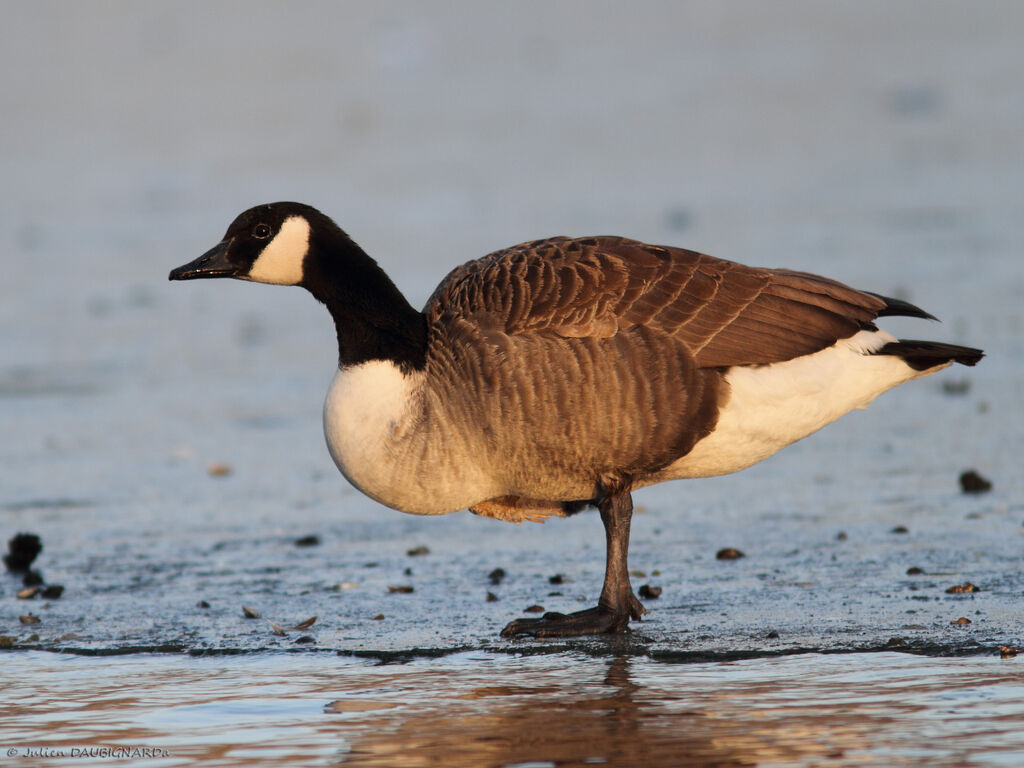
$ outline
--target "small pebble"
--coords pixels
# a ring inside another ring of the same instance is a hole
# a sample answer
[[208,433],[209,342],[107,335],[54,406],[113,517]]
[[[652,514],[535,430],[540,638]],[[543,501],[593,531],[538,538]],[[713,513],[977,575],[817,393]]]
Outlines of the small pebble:
[[358,582],[342,582],[337,584],[332,585],[326,588],[326,591],[344,591],[352,589],[358,587]]
[[1002,646],[999,648],[1000,652],[1001,658],[1009,658],[1017,656],[1020,651],[1021,650],[1015,647],[1010,647]]
[[61,585],[48,585],[41,590],[40,595],[43,599],[59,599],[62,595],[64,591],[64,587]]
[[965,617],[961,617],[957,619],[950,622],[951,625],[963,625],[972,624],[971,620]]
[[780,636],[778,632],[774,630],[770,631],[766,634],[766,639],[778,639]]
[[408,550],[407,551],[407,556],[414,557],[418,556],[422,556],[430,554],[430,551],[428,547],[423,545],[421,545]]
[[209,602],[205,600],[200,600],[195,606],[201,609],[209,609],[211,606]]
[[499,600],[498,596],[493,593],[494,592],[487,591],[486,596],[486,602],[496,602]]
[[294,541],[294,545],[298,547],[311,547],[320,545],[321,541],[319,535],[311,534],[299,538]]
[[885,647],[889,648],[894,647],[898,647],[902,646],[906,643],[902,638],[896,637],[892,637],[886,642]]
[[543,606],[534,604],[524,609],[525,612],[532,613],[542,613],[546,610]]
[[314,637],[309,635],[305,635],[298,638],[294,641],[297,644],[311,644],[316,642]]
[[908,534],[909,530],[906,526],[900,525],[892,528],[889,532],[891,534]]
[[693,221],[693,215],[687,209],[680,207],[672,207],[665,211],[665,223],[668,228],[676,232],[680,232],[685,230],[691,226]]
[[378,614],[374,616],[373,615],[372,620],[376,621],[380,621],[385,619],[385,615],[383,614]]
[[945,379],[942,384],[942,389],[945,394],[957,396],[966,394],[970,388],[970,380],[966,379]]
[[847,532],[841,531],[839,532],[838,532],[835,538],[839,541],[846,541],[848,538]]
[[914,566],[907,569],[906,575],[919,575],[924,574],[924,570],[919,567]]
[[505,570],[499,567],[494,569],[488,574],[488,578],[493,585],[499,585],[507,575]]
[[259,619],[261,615],[259,611],[250,608],[243,605],[242,607],[242,611],[244,618],[249,619]]
[[23,615],[19,616],[20,623],[25,624],[36,624],[41,622],[40,618],[30,613],[31,614]]
[[716,559],[721,560],[733,560],[745,557],[745,554],[739,550],[731,547],[727,547],[719,550],[716,554]]
[[644,584],[639,587],[638,592],[639,597],[643,599],[657,599],[662,593],[662,587],[658,586],[652,586],[648,584]]
[[978,494],[987,492],[992,490],[992,485],[991,481],[983,477],[975,470],[971,469],[963,472],[959,478],[960,485],[963,493],[972,494]]
[[980,592],[980,588],[969,582],[964,582],[963,584],[956,585],[949,587],[944,591],[948,594],[956,594]]
[[396,586],[388,586],[388,593],[396,593],[405,594],[414,592],[414,587],[410,585],[400,585]]
[[564,575],[559,573],[552,576],[548,579],[549,583],[553,585],[557,585],[565,583],[566,579],[565,579]]
[[35,598],[41,588],[33,586],[19,590],[16,594],[17,599],[27,600]]
[[636,578],[646,578],[647,573],[641,570],[635,569],[629,571],[629,576]]
[[8,541],[8,547],[9,553],[2,557],[7,570],[14,572],[23,572],[27,570],[43,548],[39,535],[28,533],[18,533]]
[[231,474],[233,470],[230,465],[223,463],[213,463],[208,466],[207,469],[208,474],[213,477],[225,477]]

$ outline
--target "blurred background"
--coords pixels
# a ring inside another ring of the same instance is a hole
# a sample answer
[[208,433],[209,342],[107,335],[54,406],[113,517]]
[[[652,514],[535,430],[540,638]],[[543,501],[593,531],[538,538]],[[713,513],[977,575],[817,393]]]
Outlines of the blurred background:
[[[1000,508],[1016,516],[1024,387],[1021,303],[1024,291],[1024,7],[1020,2],[911,0],[857,2],[347,2],[4,2],[0,32],[0,502],[10,528],[42,527],[53,552],[98,543],[183,533],[168,521],[291,529],[368,517],[414,526],[355,493],[337,476],[320,438],[320,407],[336,363],[332,323],[304,291],[226,281],[168,284],[166,273],[214,245],[237,213],[256,203],[294,198],[331,214],[382,265],[418,307],[450,267],[504,246],[548,235],[615,234],[686,247],[746,263],[816,271],[868,290],[909,298],[944,320],[943,325],[889,323],[897,332],[984,347],[990,355],[976,370],[945,374],[971,388],[967,398],[943,397],[940,376],[886,396],[866,415],[850,418],[740,477],[650,489],[639,503],[685,497],[695,516],[709,508],[721,516],[821,501],[820,481],[836,514],[854,514],[880,494],[956,494],[956,474],[970,463],[995,476]],[[601,536],[591,524],[570,529],[577,536]],[[218,462],[230,470],[210,481],[206,470]]]
[[0,235],[7,267],[3,298],[7,313],[25,292],[48,282],[50,297],[70,312],[125,282],[162,292],[161,273],[218,238],[236,213],[254,203],[283,199],[306,200],[329,213],[388,268],[418,304],[447,266],[518,241],[550,234],[616,233],[689,247],[756,264],[813,268],[891,291],[886,271],[912,259],[915,277],[938,267],[944,278],[986,268],[994,250],[1020,231],[1024,110],[1023,8],[1016,2],[869,2],[825,5],[811,2],[387,2],[43,2],[4,2],[5,27],[0,34],[3,188]]

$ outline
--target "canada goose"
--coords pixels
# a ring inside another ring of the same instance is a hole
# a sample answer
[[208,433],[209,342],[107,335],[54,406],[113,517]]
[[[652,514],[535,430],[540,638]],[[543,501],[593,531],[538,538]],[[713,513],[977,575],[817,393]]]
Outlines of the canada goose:
[[382,269],[329,218],[308,205],[282,202],[254,207],[235,218],[221,242],[194,261],[170,272],[170,280],[222,277],[304,287],[331,312],[337,331],[340,363],[323,408],[328,450],[344,476],[363,493],[398,511],[431,515],[463,510],[515,522],[573,513],[590,504],[598,507],[607,539],[606,575],[598,606],[588,610],[512,621],[502,635],[563,636],[622,631],[645,612],[630,587],[627,560],[633,489],[666,480],[721,475],[749,467],[901,383],[938,371],[954,362],[973,365],[984,355],[981,350],[937,342],[898,340],[873,324],[878,316],[932,317],[908,302],[856,290],[830,279],[789,270],[752,268],[679,248],[650,245],[620,237],[550,238],[517,245],[457,267],[441,282],[420,313],[413,309]]

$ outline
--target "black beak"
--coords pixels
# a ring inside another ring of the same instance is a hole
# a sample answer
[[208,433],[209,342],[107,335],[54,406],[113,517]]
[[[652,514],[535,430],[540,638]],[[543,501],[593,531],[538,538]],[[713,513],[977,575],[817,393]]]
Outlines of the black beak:
[[195,260],[172,270],[169,274],[169,280],[184,280],[223,277],[238,277],[238,267],[227,260],[227,254],[231,240],[225,240],[214,247]]

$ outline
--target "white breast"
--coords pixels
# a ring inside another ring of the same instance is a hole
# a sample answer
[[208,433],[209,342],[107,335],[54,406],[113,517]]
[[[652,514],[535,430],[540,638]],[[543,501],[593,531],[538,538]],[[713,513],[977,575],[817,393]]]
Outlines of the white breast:
[[818,430],[851,410],[866,407],[875,397],[893,387],[936,370],[916,371],[897,356],[869,354],[896,339],[884,331],[862,331],[817,353],[770,365],[734,367],[725,374],[730,393],[713,433],[696,444],[691,452],[667,468],[658,479],[713,476],[737,471],[764,459],[790,444]]
[[461,442],[429,408],[429,399],[422,390],[425,380],[423,373],[404,374],[393,362],[376,360],[338,370],[329,390],[324,409],[324,428],[329,451],[340,471],[359,490],[381,503],[398,510],[419,514],[442,514],[464,509],[492,491],[471,458],[459,449]]

